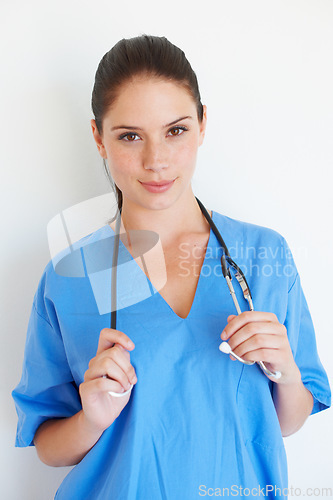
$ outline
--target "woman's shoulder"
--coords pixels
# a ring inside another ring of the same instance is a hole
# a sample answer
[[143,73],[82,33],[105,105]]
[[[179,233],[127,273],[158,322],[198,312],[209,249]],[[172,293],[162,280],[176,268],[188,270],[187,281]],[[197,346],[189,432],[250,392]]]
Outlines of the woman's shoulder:
[[65,287],[70,287],[73,281],[72,278],[77,282],[76,278],[87,278],[88,273],[100,271],[99,267],[95,269],[90,269],[92,253],[96,257],[93,259],[94,263],[98,261],[102,267],[105,263],[106,259],[106,248],[111,244],[114,234],[109,225],[105,224],[89,234],[83,236],[78,240],[62,246],[61,239],[58,243],[54,241],[49,247],[50,253],[50,258],[43,271],[38,286],[38,290],[48,290],[55,287],[60,290]]
[[247,244],[281,244],[286,245],[286,240],[280,233],[272,228],[241,220],[236,219],[213,210],[213,220],[224,238],[223,233],[226,239],[230,238],[231,241],[242,241]]
[[112,238],[114,234],[109,225],[105,224],[89,234],[82,236],[78,239],[69,243],[63,244],[60,239],[59,242],[55,241],[50,246],[50,256],[51,258],[45,269],[46,272],[50,272],[52,268],[56,273],[69,277],[78,270],[75,265],[81,260],[82,253],[89,251],[89,248],[95,247],[100,242]]
[[239,220],[214,212],[213,219],[223,238],[229,251],[231,257],[243,270],[246,274],[254,279],[259,278],[261,287],[264,279],[271,286],[270,282],[273,278],[276,287],[278,282],[281,290],[291,290],[298,276],[298,272],[296,264],[290,248],[285,238],[277,231],[271,228]]

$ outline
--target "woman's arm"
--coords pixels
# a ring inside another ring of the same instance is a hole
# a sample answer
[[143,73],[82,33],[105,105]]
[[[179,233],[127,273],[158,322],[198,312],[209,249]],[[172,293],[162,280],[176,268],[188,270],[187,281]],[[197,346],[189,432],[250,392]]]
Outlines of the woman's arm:
[[53,419],[46,421],[40,425],[35,434],[34,441],[39,458],[48,465],[57,466],[68,466],[78,464],[99,439],[103,433],[114,421],[128,402],[131,392],[121,397],[110,396],[109,391],[120,393],[128,390],[131,384],[135,384],[137,380],[134,368],[130,362],[129,350],[134,350],[134,343],[122,332],[105,328],[101,332],[96,356],[90,362],[84,377],[84,381],[79,388],[82,405],[82,410],[70,417],[61,419]]
[[70,466],[78,464],[98,440],[102,432],[91,427],[86,421],[82,410],[73,416],[68,418],[47,420],[38,428],[34,438],[34,443],[40,460],[46,464],[52,466]]
[[289,384],[274,384],[273,398],[279,421],[283,437],[289,436],[300,429],[311,412],[313,407],[313,398],[311,393],[307,390],[299,377],[299,380]]

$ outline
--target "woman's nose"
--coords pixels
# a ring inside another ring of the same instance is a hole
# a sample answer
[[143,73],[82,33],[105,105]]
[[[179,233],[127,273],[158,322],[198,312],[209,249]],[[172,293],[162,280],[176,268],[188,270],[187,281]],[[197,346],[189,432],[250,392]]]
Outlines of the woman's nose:
[[163,169],[168,167],[167,154],[165,147],[159,143],[148,143],[145,148],[143,158],[143,164],[144,168],[148,170],[152,170],[157,172]]

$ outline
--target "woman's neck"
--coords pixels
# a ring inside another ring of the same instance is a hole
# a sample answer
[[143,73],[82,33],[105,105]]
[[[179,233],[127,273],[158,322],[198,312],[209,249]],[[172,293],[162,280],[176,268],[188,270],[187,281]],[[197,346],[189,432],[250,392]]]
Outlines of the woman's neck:
[[[122,208],[120,232],[121,233],[131,230],[144,230],[153,231],[157,233],[164,244],[168,245],[187,234],[196,234],[209,233],[210,227],[203,214],[191,189],[187,194],[178,199],[173,205],[166,209],[148,209],[144,207],[132,204],[130,200],[124,199]],[[115,221],[109,225],[115,230]]]
[[172,244],[172,242],[189,233],[205,233],[209,232],[209,225],[202,213],[192,191],[187,195],[182,197],[167,209],[157,209],[153,210],[140,206],[134,205],[124,198],[123,202],[121,227],[120,232],[132,230],[147,230],[156,232],[164,244]]

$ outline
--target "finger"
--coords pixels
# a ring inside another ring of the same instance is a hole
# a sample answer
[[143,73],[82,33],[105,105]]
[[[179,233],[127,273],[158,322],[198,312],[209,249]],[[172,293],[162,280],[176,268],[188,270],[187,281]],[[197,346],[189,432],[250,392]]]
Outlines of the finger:
[[107,393],[110,391],[121,393],[125,392],[124,387],[117,381],[106,378],[100,377],[100,378],[88,381],[80,385],[80,391],[81,399],[85,395],[90,396],[93,394],[103,393]]
[[107,375],[112,378],[112,373],[119,373],[119,370],[126,376],[129,383],[136,383],[136,375],[134,367],[130,362],[129,353],[118,344],[117,343],[114,347],[102,352],[90,361],[88,370],[85,375],[87,378],[91,379]]
[[243,360],[256,362],[262,361],[271,365],[274,370],[281,364],[280,354],[278,349],[268,348],[259,348],[261,349],[254,350],[250,352],[245,353],[241,356]]
[[254,342],[260,342],[266,336],[265,342],[274,342],[274,339],[271,337],[283,336],[286,330],[284,326],[279,323],[265,322],[253,322],[246,324],[237,331],[231,335],[228,342],[233,351],[238,346],[252,338],[254,338]]
[[225,340],[229,339],[234,333],[244,326],[249,323],[256,322],[266,322],[277,323],[278,319],[274,313],[265,312],[257,311],[246,311],[237,316],[234,316],[228,323],[225,327],[221,335],[221,339]]
[[[86,372],[85,377],[85,381],[93,380],[98,378],[105,377],[118,382],[126,390],[130,387],[131,383],[136,379],[133,374],[131,378],[121,367],[110,358],[104,356],[104,358],[93,364],[90,369]],[[131,374],[133,372],[130,370]]]
[[136,373],[134,368],[130,361],[130,353],[119,344],[115,344],[113,347],[106,351],[100,356],[106,356],[113,360],[124,372],[127,376],[130,383],[136,383]]
[[133,350],[135,346],[131,339],[124,333],[120,331],[114,329],[104,328],[100,334],[98,346],[97,350],[97,354],[111,347],[113,347],[115,343],[119,344],[125,348],[123,349],[129,350]]
[[233,352],[240,357],[245,359],[249,358],[249,360],[253,361],[252,357],[252,353],[259,350],[266,349],[276,350],[280,350],[284,345],[280,336],[271,335],[263,334],[259,334],[251,337],[242,343],[241,343],[236,346],[231,345],[231,341],[228,342]]

